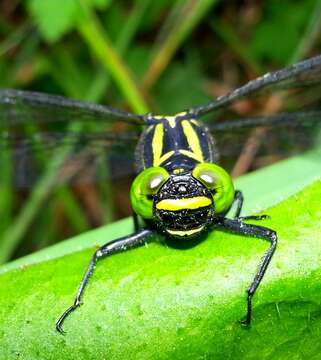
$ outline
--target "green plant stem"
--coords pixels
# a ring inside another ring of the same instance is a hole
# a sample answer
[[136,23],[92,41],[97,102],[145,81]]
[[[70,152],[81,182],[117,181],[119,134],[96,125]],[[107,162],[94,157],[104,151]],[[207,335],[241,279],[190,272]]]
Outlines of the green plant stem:
[[300,41],[293,54],[289,62],[289,64],[297,62],[306,56],[318,40],[320,35],[321,25],[321,1],[317,0],[313,11],[310,17],[310,21],[307,24],[305,31],[303,35],[300,39]]
[[264,72],[260,63],[255,58],[252,54],[247,44],[228,23],[223,20],[215,19],[210,22],[212,28],[223,40],[244,62],[255,74],[261,74]]
[[111,75],[126,99],[136,113],[144,113],[148,112],[148,108],[135,83],[129,71],[125,66],[115,49],[113,48],[112,44],[88,6],[87,6],[85,1],[81,1],[83,12],[83,17],[78,26],[79,31],[90,48],[96,55],[99,60],[104,67]]
[[41,179],[36,185],[32,193],[30,200],[26,203],[17,220],[3,234],[1,243],[0,264],[6,262],[14,250],[28,227],[34,218],[39,208],[44,202],[52,188],[58,177],[58,170],[66,158],[70,151],[70,149],[66,147],[59,150],[55,155],[52,161],[49,163],[45,173]]
[[[198,1],[190,0],[181,6],[181,11],[178,12],[179,14],[172,23],[163,42],[159,44],[153,55],[151,63],[144,77],[143,82],[145,88],[151,88],[160,76],[170,61],[177,49],[196,26],[202,18],[213,5],[216,4],[216,0],[208,0]],[[175,11],[176,13],[176,6]]]

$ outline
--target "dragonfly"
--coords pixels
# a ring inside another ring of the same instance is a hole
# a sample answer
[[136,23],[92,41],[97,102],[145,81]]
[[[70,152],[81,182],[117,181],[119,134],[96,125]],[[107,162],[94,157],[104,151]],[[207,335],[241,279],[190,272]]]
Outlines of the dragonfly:
[[[11,89],[0,89],[0,149],[14,149],[15,161],[23,160],[30,151],[38,148],[52,152],[61,144],[69,146],[68,158],[81,153],[91,165],[94,157],[98,153],[105,155],[120,147],[134,154],[134,168],[136,175],[130,189],[130,199],[133,212],[134,233],[107,243],[96,250],[83,276],[73,303],[59,318],[56,323],[57,332],[64,333],[63,325],[67,317],[80,306],[87,285],[94,271],[95,265],[102,258],[147,243],[156,233],[184,242],[197,238],[212,230],[227,230],[235,233],[261,238],[270,243],[247,290],[247,308],[243,324],[250,325],[252,317],[252,300],[267,270],[277,245],[277,231],[248,221],[266,219],[267,215],[241,216],[244,194],[235,188],[232,176],[219,164],[219,152],[217,148],[227,142],[230,152],[240,153],[234,136],[245,130],[259,127],[268,131],[284,127],[287,139],[293,133],[307,145],[311,146],[313,134],[320,129],[321,111],[314,107],[300,111],[290,111],[245,118],[220,121],[200,121],[208,116],[224,112],[238,101],[252,97],[282,91],[282,97],[289,101],[289,108],[294,108],[305,99],[308,106],[317,103],[321,77],[321,56],[317,56],[273,72],[268,73],[247,83],[239,88],[204,105],[193,107],[171,116],[148,113],[140,115],[107,106],[69,99],[61,96]],[[49,131],[32,133],[28,137],[17,129],[31,123],[46,127],[53,124],[72,123],[72,127],[63,133],[55,130],[55,126],[49,127]],[[104,132],[83,131],[90,122],[107,126]],[[134,128],[116,134],[113,125],[123,121]],[[79,121],[87,125],[79,130]],[[131,172],[132,168],[126,165],[124,170]],[[307,135],[303,126],[308,125]],[[230,215],[231,208],[235,209],[234,214]],[[224,134],[233,135],[226,138]],[[18,179],[19,184],[24,182]]]

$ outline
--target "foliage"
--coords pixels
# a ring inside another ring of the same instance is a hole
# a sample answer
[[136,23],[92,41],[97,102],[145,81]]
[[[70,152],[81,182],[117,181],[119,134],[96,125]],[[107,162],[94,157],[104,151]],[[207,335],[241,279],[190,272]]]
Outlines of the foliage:
[[[215,231],[196,247],[186,250],[167,247],[158,236],[148,246],[102,260],[84,298],[85,303],[66,323],[67,337],[55,333],[54,324],[57,317],[70,303],[83,271],[95,247],[111,239],[127,234],[133,228],[130,219],[88,233],[10,263],[0,269],[0,358],[50,359],[54,358],[177,359],[223,358],[238,359],[265,359],[302,358],[319,359],[320,309],[320,182],[316,182],[298,194],[281,202],[320,175],[320,150],[265,168],[271,162],[259,157],[249,165],[249,170],[257,170],[236,180],[237,187],[245,191],[247,212],[276,205],[267,211],[273,218],[261,223],[277,230],[280,236],[279,246],[263,284],[254,300],[254,321],[251,329],[242,328],[238,321],[245,313],[245,290],[266,247],[263,241]],[[262,73],[298,60],[320,51],[319,40],[321,1],[308,0],[303,2],[269,0],[262,2],[177,1],[137,0],[133,2],[105,0],[34,0],[12,2],[5,0],[0,5],[0,86],[44,91],[107,104],[141,113],[148,111],[170,113],[207,101]],[[70,153],[57,148],[50,161],[42,155],[43,170],[32,189],[17,192],[14,186],[16,170],[10,153],[0,152],[1,169],[0,184],[0,263],[55,243],[63,238],[128,214],[129,204],[115,196],[127,192],[131,179],[122,188],[111,181],[111,169],[106,168],[106,182],[82,191],[65,186],[55,187],[59,176],[55,168],[56,162],[64,162]],[[229,116],[246,116],[267,110],[263,100],[250,99],[227,112]],[[87,127],[76,122],[62,125],[61,131],[88,131]],[[42,128],[31,122],[26,130],[34,134]],[[282,108],[287,108],[287,99],[282,99]],[[103,131],[101,124],[95,124],[95,130]],[[227,170],[233,167],[227,161]]]
[[[65,0],[63,6],[63,12],[61,8],[61,3],[53,0],[42,1],[40,0],[30,0],[28,3],[28,9],[34,19],[34,21],[39,27],[41,33],[48,42],[53,42],[57,41],[67,33],[74,29],[78,24],[81,17],[81,7],[80,2],[73,0]],[[89,1],[87,0],[88,5],[102,9],[106,8],[109,4],[110,0],[99,0]]]
[[[290,0],[280,3],[274,0],[258,3],[221,2],[213,0],[195,1],[162,1],[138,0],[133,2],[105,0],[77,0],[53,1],[29,0],[24,2],[3,1],[0,6],[0,86],[37,90],[113,105],[122,108],[128,107],[137,112],[149,111],[167,113],[178,111],[195,104],[204,103],[255,76],[273,68],[282,66],[318,51],[320,44],[317,36],[320,23],[320,1],[309,0],[298,4]],[[51,164],[45,157],[45,168],[32,190],[16,192],[14,188],[15,170],[8,154],[1,154],[0,201],[0,253],[2,262],[42,248],[69,236],[128,214],[129,205],[124,199],[113,201],[114,194],[124,192],[123,188],[113,192],[110,178],[107,182],[87,191],[90,205],[85,202],[84,196],[66,186],[58,188],[53,185],[57,182],[57,174],[51,170]],[[233,115],[242,116],[257,112],[257,104],[250,99],[244,107],[250,111],[242,111],[242,106],[231,110]],[[62,124],[62,131],[71,131],[76,124]],[[31,124],[27,131],[36,133],[40,130],[35,124]],[[60,153],[52,159],[65,160]],[[100,125],[96,124],[97,130],[104,131]],[[279,41],[281,35],[286,38]],[[253,162],[252,169],[257,167]]]
[[[57,333],[54,326],[55,319],[70,304],[81,274],[93,251],[93,247],[48,261],[44,250],[41,263],[21,267],[2,274],[0,284],[0,317],[2,326],[0,333],[1,357],[7,359],[20,356],[25,359],[86,359],[202,359],[206,358],[255,359],[259,354],[261,359],[274,359],[297,358],[299,353],[303,358],[318,359],[320,352],[320,255],[320,210],[321,182],[317,181],[305,189],[267,211],[271,219],[259,222],[278,231],[279,245],[262,285],[254,301],[254,316],[251,328],[245,328],[237,321],[245,315],[245,290],[251,280],[267,244],[261,240],[218,231],[211,232],[206,239],[195,247],[183,250],[166,246],[158,236],[147,246],[122,253],[101,261],[87,290],[83,306],[66,321],[67,334],[63,336]],[[100,231],[100,237],[109,238],[108,226]],[[93,236],[88,233],[88,241]]]

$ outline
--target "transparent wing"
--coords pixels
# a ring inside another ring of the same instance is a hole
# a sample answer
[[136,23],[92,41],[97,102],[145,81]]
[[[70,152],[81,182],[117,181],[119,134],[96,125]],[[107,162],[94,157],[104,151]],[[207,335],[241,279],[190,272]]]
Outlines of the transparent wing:
[[300,88],[315,85],[319,85],[321,81],[321,55],[319,55],[277,71],[268,73],[249,82],[226,95],[220,97],[208,104],[192,108],[188,111],[196,115],[196,117],[201,116],[219,109],[223,109],[237,101],[242,99],[251,95],[258,95],[263,92],[267,91],[273,91],[279,89],[287,89]]
[[[68,183],[76,184],[93,183],[104,181],[106,177],[116,179],[134,173],[134,153],[139,133],[134,131],[129,131],[125,133],[115,134],[111,132],[99,133],[58,133],[49,132],[28,134],[0,133],[0,168],[11,167],[13,184],[17,188],[31,188],[45,173],[50,164],[58,163],[56,181],[57,186]],[[0,183],[3,176],[0,175]]]
[[[123,122],[135,125],[144,123],[144,117],[110,107],[65,98],[65,97],[25,91],[5,89],[0,91],[0,163],[1,169],[8,169],[0,174],[0,183],[3,183],[10,169],[13,184],[19,188],[30,188],[44,175],[49,164],[60,159],[60,167],[57,171],[57,183],[97,181],[102,176],[97,176],[98,169],[104,164],[109,166],[114,178],[121,174],[121,166],[114,166],[118,162],[114,160],[116,152],[121,152],[126,160],[126,172],[132,172],[133,166],[133,149],[138,136],[131,130],[124,134],[119,123]],[[88,170],[86,176],[76,176],[78,170],[80,174],[82,170]],[[128,163],[131,158],[131,167]]]
[[246,172],[274,163],[287,157],[292,156],[317,147],[321,148],[321,110],[312,110],[292,113],[282,113],[271,116],[266,116],[229,120],[218,123],[208,125],[214,136],[221,155],[221,161],[234,177],[238,176]]
[[[134,173],[134,157],[135,147],[141,130],[137,127],[120,126],[120,120],[134,124],[145,124],[143,117],[113,109],[108,107],[70,100],[63,97],[15,90],[1,90],[0,95],[0,169],[11,169],[13,182],[19,188],[31,187],[45,172],[48,165],[61,156],[60,168],[57,172],[57,184],[69,182],[75,183],[104,181],[104,178],[117,179]],[[314,110],[257,117],[218,121],[208,124],[216,139],[218,149],[221,154],[221,163],[229,171],[233,171],[234,166],[246,152],[248,165],[245,170],[233,174],[238,175],[246,171],[257,168],[312,147],[320,126],[321,110]],[[304,93],[308,102],[319,94],[314,87],[309,86]],[[302,101],[294,98],[295,108],[299,108]],[[305,75],[306,85],[311,72],[300,72]],[[7,172],[3,170],[0,179],[1,183]],[[81,126],[69,126],[78,124],[78,120],[82,120]],[[312,66],[310,61],[310,69],[317,70],[317,66]],[[296,82],[300,78],[297,70]],[[261,129],[253,133],[253,128]],[[305,61],[304,69],[308,68]]]
[[218,132],[237,131],[237,129],[242,129],[258,127],[263,126],[268,126],[295,127],[300,125],[313,126],[317,124],[321,123],[321,110],[313,110],[309,111],[306,111],[290,113],[282,113],[276,114],[269,116],[260,116],[248,118],[234,119],[227,120],[223,122],[217,123],[207,124],[208,128],[213,132]]
[[50,95],[42,93],[8,89],[0,90],[0,128],[15,126],[20,124],[33,123],[68,122],[80,121],[91,122],[109,122],[117,120],[127,121],[126,122],[139,124],[144,123],[142,116],[137,115],[107,106],[69,99],[62,96]]
[[[28,134],[20,132],[0,132],[0,165],[3,169],[5,160],[13,166],[15,188],[30,188],[43,174],[48,164],[58,158],[62,158],[57,179],[57,185],[64,183],[82,184],[103,181],[108,177],[115,180],[134,174],[134,157],[135,149],[140,133],[139,129],[132,129],[117,133],[112,128],[101,133],[87,132],[39,132]],[[271,116],[267,116],[228,120],[219,123],[207,124],[214,136],[220,156],[221,163],[228,171],[232,171],[241,156],[245,151],[247,161],[252,160],[246,170],[257,168],[312,148],[316,143],[317,134],[321,134],[321,110],[315,110],[292,113],[282,113]]]

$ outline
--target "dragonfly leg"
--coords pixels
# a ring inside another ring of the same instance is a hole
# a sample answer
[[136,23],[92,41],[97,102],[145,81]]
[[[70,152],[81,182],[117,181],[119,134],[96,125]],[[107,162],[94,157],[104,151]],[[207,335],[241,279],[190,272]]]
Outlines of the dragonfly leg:
[[236,203],[236,211],[234,215],[234,219],[238,219],[240,216],[243,205],[244,199],[242,192],[236,189],[234,197],[233,204]]
[[142,229],[137,232],[133,234],[113,241],[104,245],[97,250],[91,260],[89,264],[81,282],[78,289],[76,297],[73,304],[60,316],[56,323],[56,327],[57,331],[63,334],[64,332],[62,327],[65,320],[69,315],[81,305],[81,300],[85,289],[94,270],[95,265],[98,260],[103,257],[118,252],[127,250],[128,248],[143,244],[146,240],[154,231],[146,229]]
[[257,215],[259,216],[254,215],[242,217],[238,217],[237,220],[241,221],[250,220],[261,220],[268,219],[271,217],[268,215],[264,214],[262,215]]
[[139,227],[139,222],[137,213],[135,212],[133,212],[133,218],[134,230],[135,232],[139,231],[140,225]]
[[233,220],[225,218],[218,225],[225,229],[229,230],[246,235],[250,235],[262,238],[270,242],[270,246],[264,255],[260,264],[257,272],[251,284],[247,290],[247,314],[245,320],[242,321],[243,324],[248,325],[251,323],[252,307],[252,299],[257,289],[261,282],[269,264],[274,253],[277,245],[277,234],[274,230],[264,227],[256,225],[243,223],[237,220]]
[[242,192],[236,189],[234,199],[232,204],[237,203],[237,206],[236,211],[234,215],[234,219],[239,221],[252,220],[263,220],[269,218],[271,218],[267,215],[257,215],[259,216],[254,215],[242,217],[240,216],[243,205],[244,199]]

